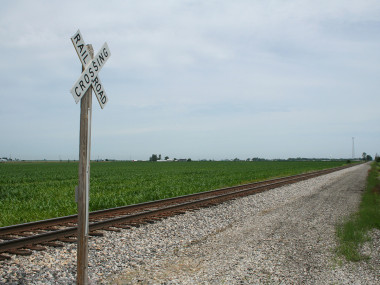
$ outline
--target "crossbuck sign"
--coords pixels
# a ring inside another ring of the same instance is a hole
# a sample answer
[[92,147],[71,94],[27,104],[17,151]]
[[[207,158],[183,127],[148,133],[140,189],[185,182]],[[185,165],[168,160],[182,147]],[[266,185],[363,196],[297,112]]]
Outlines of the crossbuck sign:
[[105,42],[100,50],[92,60],[90,58],[89,52],[87,47],[79,30],[70,38],[82,63],[84,70],[79,78],[70,91],[76,103],[78,103],[81,99],[89,87],[92,86],[101,108],[103,109],[105,105],[108,101],[108,98],[101,82],[97,75],[105,63],[110,57],[111,53],[106,42]]
[[90,161],[91,139],[92,96],[92,88],[102,109],[108,101],[108,97],[98,76],[99,72],[109,58],[111,54],[109,49],[107,43],[104,43],[99,52],[93,57],[92,45],[86,45],[79,30],[70,38],[82,63],[82,73],[70,91],[76,103],[81,102],[79,157],[79,183],[76,189],[76,194],[78,206],[78,231],[77,238],[78,242],[77,251],[77,284],[82,285],[88,285],[88,249],[89,227],[89,204],[90,182]]

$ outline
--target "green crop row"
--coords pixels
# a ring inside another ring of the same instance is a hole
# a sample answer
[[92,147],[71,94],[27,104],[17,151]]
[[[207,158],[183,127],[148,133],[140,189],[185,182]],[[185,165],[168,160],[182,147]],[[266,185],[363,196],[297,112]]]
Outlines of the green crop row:
[[[229,186],[258,181],[276,177],[284,176],[344,165],[343,161],[271,162],[267,161],[257,162],[243,162],[238,162],[98,162],[91,162],[90,203],[91,211],[177,196]],[[23,163],[0,163],[0,226],[5,226],[78,213],[75,201],[75,187],[78,183],[78,163],[72,162],[33,162]]]

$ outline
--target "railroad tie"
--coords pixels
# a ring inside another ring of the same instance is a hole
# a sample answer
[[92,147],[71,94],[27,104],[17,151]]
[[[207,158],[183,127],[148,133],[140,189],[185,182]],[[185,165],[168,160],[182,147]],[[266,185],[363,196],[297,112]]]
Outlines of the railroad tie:
[[59,241],[64,242],[72,243],[76,243],[77,241],[77,239],[76,238],[72,238],[67,237],[63,238],[59,238]]
[[121,229],[129,229],[132,227],[127,225],[117,224],[119,225],[113,225],[113,227]]
[[12,258],[10,256],[4,255],[0,255],[0,260],[9,260]]
[[41,251],[46,250],[46,247],[45,247],[38,245],[29,245],[31,246],[26,246],[26,248],[32,250]]
[[32,251],[25,249],[13,249],[6,251],[11,254],[19,255],[24,256],[28,256],[32,254]]
[[102,237],[105,235],[101,232],[93,231],[88,234],[91,236],[97,236]]
[[16,237],[8,236],[0,236],[0,239],[5,240],[11,240],[18,239]]
[[103,230],[115,232],[121,232],[121,230],[114,227],[107,227],[109,228],[104,228]]
[[53,242],[44,242],[40,244],[52,247],[64,247],[64,245],[59,243]]

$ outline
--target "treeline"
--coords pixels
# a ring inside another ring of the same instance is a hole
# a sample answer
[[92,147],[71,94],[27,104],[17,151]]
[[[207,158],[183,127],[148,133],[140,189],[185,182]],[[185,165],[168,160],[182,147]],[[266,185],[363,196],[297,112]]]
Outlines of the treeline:
[[[250,158],[244,159],[237,158],[231,159],[223,159],[220,161],[251,161],[255,162],[264,161],[344,161],[351,162],[351,160],[358,161],[358,160],[367,161],[372,161],[373,159],[371,155],[367,155],[364,151],[361,158],[352,158],[354,159],[348,158],[311,158],[301,157],[282,159],[268,159],[257,157]],[[165,156],[163,160],[161,155],[153,154],[149,157],[149,161],[192,161],[191,158],[182,158],[178,159],[176,158],[170,159],[169,156]],[[214,159],[210,160],[204,159],[202,159],[198,161],[215,161]],[[380,161],[380,157],[376,154],[376,158],[375,156],[376,161]]]
[[157,155],[158,154],[152,154],[152,155],[149,159],[149,161],[154,161],[152,162],[160,161],[188,161],[186,162],[192,161],[191,158],[184,159],[184,158],[179,159],[175,158],[174,159],[170,159],[169,156],[165,156],[164,160],[162,158],[161,154]]

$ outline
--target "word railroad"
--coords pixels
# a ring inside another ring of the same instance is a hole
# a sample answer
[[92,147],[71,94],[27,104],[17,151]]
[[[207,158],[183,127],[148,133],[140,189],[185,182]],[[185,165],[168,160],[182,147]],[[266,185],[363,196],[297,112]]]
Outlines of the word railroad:
[[101,108],[103,109],[105,105],[108,101],[108,98],[101,82],[97,75],[111,54],[109,49],[107,43],[104,43],[102,47],[92,60],[90,59],[89,50],[85,43],[81,34],[79,30],[70,38],[82,63],[83,69],[84,69],[81,75],[70,91],[76,103],[78,103],[81,99],[89,87],[92,86]]

